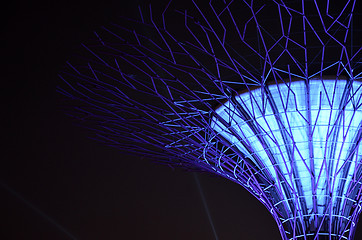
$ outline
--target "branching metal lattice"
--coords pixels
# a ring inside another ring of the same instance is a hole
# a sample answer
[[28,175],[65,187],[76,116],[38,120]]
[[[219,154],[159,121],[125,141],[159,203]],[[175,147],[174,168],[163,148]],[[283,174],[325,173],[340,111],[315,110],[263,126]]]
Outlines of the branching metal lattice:
[[356,223],[361,210],[362,154],[361,144],[362,130],[362,85],[361,58],[362,52],[360,32],[353,24],[356,18],[356,1],[340,1],[336,4],[329,1],[232,1],[211,1],[204,5],[194,2],[186,10],[170,2],[158,16],[152,8],[140,9],[138,19],[124,19],[121,25],[114,24],[95,33],[95,40],[84,46],[89,56],[68,64],[69,68],[60,75],[66,84],[59,91],[78,102],[74,116],[88,122],[87,126],[96,130],[97,138],[108,144],[124,150],[170,162],[182,167],[195,168],[214,173],[240,184],[264,204],[276,220],[283,239],[353,239]]

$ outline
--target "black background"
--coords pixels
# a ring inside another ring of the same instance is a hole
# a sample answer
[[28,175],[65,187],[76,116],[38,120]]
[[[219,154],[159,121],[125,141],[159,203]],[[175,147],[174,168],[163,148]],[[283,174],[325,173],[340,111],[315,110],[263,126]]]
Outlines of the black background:
[[[136,10],[137,1],[101,1],[97,2],[81,1],[15,1],[3,7],[2,41],[1,52],[3,71],[1,71],[3,113],[4,144],[1,163],[0,212],[1,225],[0,239],[10,240],[29,239],[80,239],[84,240],[105,239],[215,239],[192,172],[187,172],[156,164],[147,159],[126,155],[116,149],[104,146],[89,139],[86,131],[77,127],[58,108],[60,98],[54,89],[59,80],[58,75],[65,63],[82,42],[86,42],[94,30],[112,21],[116,21],[118,16],[131,13]],[[219,240],[246,239],[280,239],[277,227],[268,211],[243,188],[229,181],[203,174],[198,174],[199,178]],[[355,239],[362,239],[361,226]]]

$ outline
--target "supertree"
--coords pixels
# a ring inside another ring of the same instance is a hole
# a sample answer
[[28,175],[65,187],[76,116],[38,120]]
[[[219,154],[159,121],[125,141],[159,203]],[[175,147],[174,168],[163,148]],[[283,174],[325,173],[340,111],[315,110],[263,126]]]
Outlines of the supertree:
[[121,23],[102,28],[94,34],[95,38],[83,46],[86,53],[70,63],[61,76],[65,84],[58,90],[70,98],[75,107],[72,115],[85,122],[85,126],[93,129],[98,140],[131,153],[139,154],[182,167],[210,172],[231,180],[242,186],[258,199],[274,217],[283,239],[352,239],[361,209],[362,157],[361,141],[362,135],[362,85],[361,58],[362,52],[360,30],[355,26],[358,21],[357,1],[341,1],[337,4],[330,1],[254,1],[220,0],[202,4],[194,1],[186,8],[171,2],[160,12],[149,7],[139,8],[139,17],[123,18]]

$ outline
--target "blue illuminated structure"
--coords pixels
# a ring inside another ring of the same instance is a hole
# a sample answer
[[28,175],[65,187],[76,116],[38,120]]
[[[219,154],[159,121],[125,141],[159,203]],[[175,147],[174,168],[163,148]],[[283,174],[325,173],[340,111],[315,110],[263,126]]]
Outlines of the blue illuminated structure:
[[[294,240],[306,236],[315,236],[315,231],[321,236],[341,237],[349,234],[347,230],[356,225],[356,215],[360,210],[350,216],[353,211],[359,197],[361,178],[361,158],[362,154],[360,142],[362,132],[361,128],[362,110],[361,106],[362,88],[362,82],[350,81],[328,78],[326,79],[310,79],[307,85],[305,81],[299,80],[270,85],[264,88],[258,88],[236,96],[217,109],[213,119],[213,128],[234,152],[240,152],[251,165],[258,169],[254,176],[261,179],[266,185],[262,192],[255,191],[256,196],[272,211],[277,211],[286,215],[280,221],[280,227],[284,225],[293,235]],[[234,173],[236,177],[240,170],[234,167]]]
[[362,137],[362,49],[359,29],[353,27],[353,21],[358,22],[356,1],[340,1],[337,5],[328,1],[210,1],[205,7],[192,1],[192,8],[186,9],[168,4],[157,19],[153,10],[141,11],[138,19],[124,19],[123,24],[114,24],[95,33],[95,40],[84,46],[86,50],[85,57],[68,64],[69,68],[60,75],[66,84],[59,90],[72,99],[72,104],[76,105],[74,115],[95,131],[97,138],[107,144],[129,152],[143,155],[180,166],[214,173],[238,183],[250,192],[270,211],[276,222],[283,239],[352,239],[361,209],[362,157],[361,141]]

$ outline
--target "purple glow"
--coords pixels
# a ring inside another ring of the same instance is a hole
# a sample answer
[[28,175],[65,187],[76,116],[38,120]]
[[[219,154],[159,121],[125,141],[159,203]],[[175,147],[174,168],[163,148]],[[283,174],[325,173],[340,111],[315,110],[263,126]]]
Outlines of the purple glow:
[[200,6],[194,1],[192,9],[175,8],[171,2],[160,16],[155,17],[151,8],[140,12],[139,20],[125,19],[122,25],[113,24],[96,32],[94,42],[84,45],[87,57],[74,64],[68,63],[69,68],[60,75],[66,85],[59,91],[78,103],[74,115],[95,131],[98,139],[109,145],[137,154],[143,155],[183,167],[199,169],[220,175],[241,185],[262,202],[273,216],[277,223],[283,239],[353,239],[355,224],[361,211],[361,184],[362,174],[360,144],[362,136],[361,43],[353,23],[356,1],[341,1],[338,6],[329,2],[315,1],[211,1],[208,6]]

